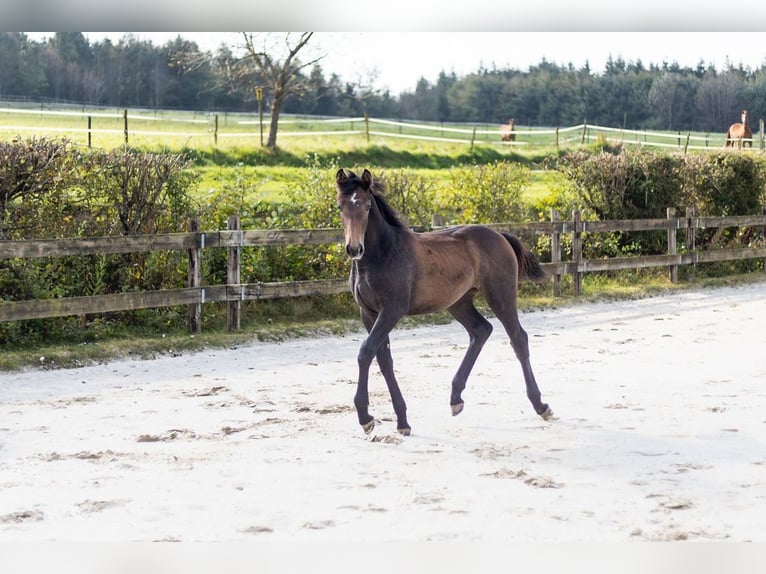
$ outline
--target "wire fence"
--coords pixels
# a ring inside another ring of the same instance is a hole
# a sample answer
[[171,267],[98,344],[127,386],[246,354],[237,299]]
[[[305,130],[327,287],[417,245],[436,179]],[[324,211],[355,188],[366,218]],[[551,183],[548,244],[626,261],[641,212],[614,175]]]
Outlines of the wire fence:
[[[680,149],[684,151],[720,149],[726,144],[726,133],[711,133],[634,130],[587,124],[547,128],[514,126],[512,141],[503,141],[501,135],[508,125],[416,122],[365,116],[351,117],[302,116],[283,114],[279,120],[278,138],[354,137],[371,144],[387,138],[470,145],[487,145],[508,148],[554,147],[558,149],[601,142],[606,144]],[[265,119],[257,114],[150,110],[65,109],[47,109],[44,105],[21,107],[16,103],[0,105],[0,137],[12,137],[18,134],[48,135],[57,134],[85,137],[90,147],[98,136],[118,136],[127,143],[145,138],[182,138],[215,145],[222,140],[252,140],[263,144],[263,135],[268,129],[269,118]],[[752,138],[733,142],[734,147],[762,151],[766,148],[764,140],[764,123],[762,118]]]

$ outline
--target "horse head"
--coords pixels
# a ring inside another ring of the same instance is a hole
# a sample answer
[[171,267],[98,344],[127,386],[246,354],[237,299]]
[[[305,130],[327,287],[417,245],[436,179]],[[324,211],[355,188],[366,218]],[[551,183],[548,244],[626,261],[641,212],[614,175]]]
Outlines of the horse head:
[[366,168],[363,172],[361,178],[351,171],[346,172],[342,167],[336,174],[337,202],[344,230],[346,254],[353,260],[360,260],[364,254],[364,243],[370,211],[373,203],[373,182],[372,175]]

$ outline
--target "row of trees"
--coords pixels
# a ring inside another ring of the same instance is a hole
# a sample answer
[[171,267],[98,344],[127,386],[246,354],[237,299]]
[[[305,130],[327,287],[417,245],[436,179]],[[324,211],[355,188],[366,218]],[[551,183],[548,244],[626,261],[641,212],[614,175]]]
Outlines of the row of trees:
[[[262,48],[252,35],[243,35],[242,46],[220,46],[215,53],[201,52],[197,44],[179,37],[161,46],[128,34],[115,43],[108,39],[91,43],[79,32],[61,32],[44,41],[33,41],[21,32],[0,32],[0,97],[19,96],[37,99],[43,98],[122,107],[144,107],[254,111],[256,87],[263,86],[265,109],[279,105],[284,112],[311,114],[353,116],[367,112],[373,116],[435,121],[505,123],[511,116],[521,125],[570,125],[583,122],[634,129],[662,129],[724,132],[739,116],[741,109],[749,109],[751,119],[766,117],[766,61],[758,70],[729,65],[722,71],[701,63],[693,68],[666,63],[645,65],[640,61],[609,60],[602,72],[544,61],[526,70],[483,68],[465,76],[443,73],[433,83],[423,77],[412,90],[395,95],[359,81],[352,83],[323,71],[321,59],[304,60],[296,49],[286,69],[287,54],[276,55]],[[285,94],[276,93],[276,76],[269,76],[268,63],[274,72],[289,71],[292,88]],[[309,32],[299,38],[308,41]]]

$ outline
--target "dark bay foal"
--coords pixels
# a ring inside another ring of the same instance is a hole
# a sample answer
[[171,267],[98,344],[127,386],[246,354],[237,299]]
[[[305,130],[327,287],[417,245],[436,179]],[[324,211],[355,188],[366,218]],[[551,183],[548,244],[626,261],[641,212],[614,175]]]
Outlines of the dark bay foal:
[[492,325],[477,310],[473,302],[476,295],[481,294],[504,327],[521,366],[526,386],[526,394],[537,414],[548,421],[553,413],[543,400],[529,361],[528,336],[519,323],[517,308],[517,288],[519,279],[541,280],[546,276],[537,259],[516,237],[479,225],[466,225],[428,233],[415,233],[402,223],[381,193],[382,187],[366,168],[361,175],[341,169],[336,173],[337,201],[344,229],[346,254],[351,258],[350,287],[361,312],[361,318],[368,334],[358,353],[358,384],[354,400],[359,422],[365,433],[371,432],[376,422],[369,412],[368,379],[371,362],[375,356],[390,393],[399,432],[407,436],[411,430],[406,414],[406,404],[395,376],[389,342],[389,333],[403,316],[437,312],[446,309],[468,332],[470,339],[466,353],[452,381],[450,403],[453,415],[459,414],[464,406],[462,395],[469,374],[484,344],[492,333]]

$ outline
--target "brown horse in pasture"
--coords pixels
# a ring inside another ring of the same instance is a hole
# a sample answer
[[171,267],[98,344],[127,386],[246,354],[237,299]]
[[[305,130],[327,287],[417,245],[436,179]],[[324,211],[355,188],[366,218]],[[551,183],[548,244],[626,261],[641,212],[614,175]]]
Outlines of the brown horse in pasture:
[[748,110],[743,110],[741,114],[741,123],[735,123],[730,126],[727,132],[726,138],[725,147],[734,147],[741,148],[745,146],[748,146],[752,148],[752,132],[748,122]]
[[507,124],[505,124],[500,127],[501,141],[506,142],[510,142],[515,141],[515,135],[514,131],[515,127],[515,118],[510,118]]
[[541,280],[546,276],[536,256],[526,249],[517,238],[481,225],[460,226],[432,232],[416,233],[405,226],[381,193],[383,188],[366,168],[360,176],[340,168],[336,174],[337,202],[343,224],[346,253],[352,261],[350,273],[350,288],[360,309],[362,321],[368,333],[358,352],[358,383],[354,400],[359,422],[365,433],[371,433],[376,421],[369,412],[368,378],[372,359],[376,358],[388,388],[397,420],[397,431],[409,436],[411,429],[406,416],[406,404],[395,376],[388,335],[403,316],[437,312],[446,309],[469,333],[468,348],[452,381],[450,401],[452,414],[457,415],[463,410],[464,402],[461,395],[473,365],[493,329],[492,324],[479,313],[473,301],[477,293],[482,295],[505,329],[522,369],[528,398],[537,414],[547,421],[553,416],[548,404],[544,403],[530,364],[528,336],[520,324],[517,311],[517,288],[519,279]]

